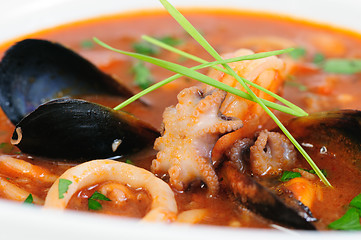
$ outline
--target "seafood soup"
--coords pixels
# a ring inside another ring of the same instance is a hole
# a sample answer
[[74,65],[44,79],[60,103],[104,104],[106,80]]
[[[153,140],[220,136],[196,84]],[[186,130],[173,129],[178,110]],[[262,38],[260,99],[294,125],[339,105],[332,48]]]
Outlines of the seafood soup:
[[[256,53],[268,53],[265,57],[227,63],[229,67],[204,68],[198,71],[206,79],[212,79],[246,94],[246,89],[230,72],[252,83],[248,85],[258,98],[262,99],[313,160],[332,187],[324,183],[292,142],[259,104],[197,80],[189,76],[182,76],[147,94],[119,110],[113,108],[143,90],[172,76],[174,72],[138,59],[107,49],[94,41],[93,36],[115,48],[165,60],[189,68],[214,59],[164,10],[154,10],[137,12],[77,22],[35,33],[4,44],[0,47],[0,124],[0,198],[50,208],[64,209],[133,218],[143,221],[213,225],[241,228],[276,228],[280,226],[292,229],[315,230],[361,230],[360,218],[361,206],[361,101],[361,36],[356,33],[323,25],[281,17],[270,14],[231,10],[218,10],[182,9],[182,13],[224,59],[251,56]],[[280,100],[265,92],[270,91],[298,106],[286,111]],[[157,42],[201,58],[197,60],[163,48]],[[269,52],[286,49],[282,54],[269,54]],[[354,223],[342,222],[348,215]]]

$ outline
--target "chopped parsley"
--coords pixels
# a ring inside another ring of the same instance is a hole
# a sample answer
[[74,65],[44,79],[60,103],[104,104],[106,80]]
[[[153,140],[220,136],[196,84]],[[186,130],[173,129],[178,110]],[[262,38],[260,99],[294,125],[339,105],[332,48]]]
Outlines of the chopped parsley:
[[358,194],[350,203],[349,208],[345,214],[340,218],[328,225],[329,228],[336,230],[361,230],[360,217],[361,219],[361,194]]
[[156,46],[152,44],[145,41],[139,41],[141,42],[137,42],[132,45],[133,50],[137,53],[147,55],[156,55],[160,53],[160,49]]
[[[161,50],[159,47],[152,44],[146,41],[141,41],[133,43],[132,47],[135,52],[138,53],[146,55],[156,55],[160,54]],[[166,36],[157,38],[156,39],[162,42],[171,46],[175,46],[179,45],[183,43],[183,40],[173,37],[169,36]]]
[[287,78],[286,82],[285,80],[285,85],[292,87],[298,88],[299,91],[306,91],[308,90],[307,86],[303,85],[303,84],[296,81],[295,82],[295,77],[291,75],[290,74]]
[[299,48],[295,48],[293,51],[292,50],[289,54],[291,58],[297,60],[305,56],[306,54],[306,49],[301,47],[297,47]]
[[64,197],[64,192],[65,194],[68,190],[69,185],[73,184],[71,183],[73,182],[67,179],[59,179],[58,187],[59,199],[63,199]]
[[361,210],[361,194],[357,195],[350,203],[350,206],[358,209]]
[[328,73],[341,74],[345,74],[349,75],[361,72],[361,60],[359,59],[327,59],[329,60],[325,60],[321,67],[324,71]]
[[12,144],[4,142],[0,143],[0,148],[3,153],[9,154],[13,152],[14,148],[14,146]]
[[135,164],[129,159],[126,159],[125,163],[133,165]]
[[[312,169],[310,170],[302,169],[300,170],[306,171],[313,174],[316,174],[314,170]],[[327,177],[328,174],[327,174],[326,170],[322,169],[320,170],[325,177]]]
[[102,207],[101,203],[96,200],[110,201],[112,201],[111,200],[99,192],[97,191],[95,191],[92,196],[88,199],[88,209],[91,210],[101,210],[102,208]]
[[149,69],[145,64],[143,61],[136,61],[132,68],[132,72],[134,73],[134,81],[137,86],[144,90],[145,89],[149,87],[153,82],[153,78]]
[[324,62],[325,61],[325,57],[324,55],[320,53],[316,53],[313,58],[313,63],[317,65],[318,65]]
[[95,46],[94,42],[92,40],[88,39],[82,41],[81,40],[80,45],[82,49],[86,49],[90,50],[88,49],[93,49]]
[[183,44],[184,41],[181,39],[169,36],[164,36],[166,37],[156,38],[160,41],[168,45],[173,46],[177,46]]
[[301,174],[298,172],[288,171],[284,171],[282,176],[280,180],[283,182],[290,180],[294,178],[301,177]]
[[25,204],[33,204],[33,198],[32,194],[29,194],[28,196],[24,201]]

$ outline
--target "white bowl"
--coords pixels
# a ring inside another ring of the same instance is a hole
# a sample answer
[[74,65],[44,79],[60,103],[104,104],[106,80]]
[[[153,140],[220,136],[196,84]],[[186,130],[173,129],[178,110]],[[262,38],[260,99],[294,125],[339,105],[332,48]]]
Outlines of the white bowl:
[[[361,233],[329,232],[322,233],[284,230],[280,231],[274,230],[242,229],[208,226],[169,225],[150,223],[142,223],[132,220],[87,213],[60,212],[53,210],[46,210],[36,207],[27,207],[11,202],[0,200],[0,239],[100,239],[104,240],[113,239],[173,239],[198,239],[245,239],[249,238],[258,239],[318,239],[322,238],[333,239],[361,239]],[[8,1],[2,0],[0,4],[0,43],[22,35],[61,24],[91,17],[138,9],[151,8],[162,8],[161,4],[156,0],[134,0],[130,1],[120,0],[34,0],[30,1],[24,0],[16,0]],[[241,1],[237,0],[218,1],[206,0],[170,0],[171,3],[179,7],[190,6],[224,7],[256,10],[279,13],[330,24],[343,27],[361,32],[361,22],[359,18],[361,11],[361,3],[357,0],[245,0]]]

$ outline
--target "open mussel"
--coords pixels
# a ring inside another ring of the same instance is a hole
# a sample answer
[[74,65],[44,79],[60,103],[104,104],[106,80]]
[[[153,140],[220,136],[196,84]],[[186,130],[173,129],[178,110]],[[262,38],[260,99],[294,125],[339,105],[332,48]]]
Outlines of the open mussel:
[[[312,222],[316,220],[312,215],[310,209],[294,198],[293,194],[286,189],[284,189],[278,179],[255,174],[251,169],[250,150],[250,146],[256,143],[251,139],[242,139],[225,154],[225,160],[218,170],[222,186],[228,190],[232,198],[242,206],[263,217],[277,224],[297,229],[316,229]],[[306,117],[295,118],[285,123],[286,127],[301,145],[305,147],[307,151],[312,152],[314,157],[324,159],[321,161],[337,161],[338,165],[342,164],[354,169],[361,171],[361,112],[356,110],[342,110],[338,111],[324,112],[311,114]],[[269,145],[262,150],[268,155]],[[326,153],[332,157],[322,158]],[[274,133],[279,135],[280,130],[276,129]]]
[[50,42],[45,40],[27,39],[17,43],[6,52],[0,64],[0,105],[5,113],[14,125],[17,123],[27,114],[46,101],[62,96],[78,96],[99,94],[100,95],[118,95],[126,97],[132,96],[131,92],[110,76],[97,69],[94,65],[71,50],[57,43]]
[[155,139],[159,136],[159,132],[149,126],[135,117],[125,112],[119,111],[115,111],[107,107],[86,101],[73,99],[66,99],[62,98],[51,101],[39,106],[36,110],[31,113],[24,118],[17,124],[11,141],[15,145],[24,153],[51,158],[69,159],[77,161],[85,161],[90,159],[114,157],[127,155],[141,150],[148,146],[152,145]]
[[300,202],[290,197],[283,199],[278,196],[271,190],[257,182],[256,179],[247,174],[240,172],[235,163],[227,161],[222,166],[220,170],[221,182],[223,187],[231,192],[233,196],[232,197],[243,206],[255,213],[278,224],[296,229],[315,230],[315,226],[311,223],[316,220],[312,215],[309,209]]

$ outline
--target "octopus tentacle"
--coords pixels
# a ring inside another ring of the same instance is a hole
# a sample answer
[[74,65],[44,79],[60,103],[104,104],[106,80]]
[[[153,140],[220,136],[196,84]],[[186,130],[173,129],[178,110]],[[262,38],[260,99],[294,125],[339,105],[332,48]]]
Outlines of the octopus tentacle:
[[219,109],[226,95],[224,91],[203,86],[204,87],[193,87],[185,89],[178,94],[178,104],[174,107],[170,107],[166,109],[163,115],[164,133],[155,142],[154,148],[159,151],[156,158],[152,163],[152,171],[158,174],[168,173],[169,177],[169,182],[176,190],[184,190],[190,182],[199,179],[206,183],[211,194],[217,193],[219,186],[218,178],[212,165],[210,159],[213,147],[219,136],[238,129],[244,124],[239,119],[233,118],[224,118],[220,112]]
[[[85,187],[99,182],[110,181],[116,181],[128,185],[133,188],[146,188],[152,199],[151,209],[142,220],[145,221],[172,221],[175,219],[177,212],[177,205],[172,191],[168,185],[163,181],[144,169],[136,167],[132,165],[111,160],[94,160],[76,166],[68,170],[62,175],[58,179],[52,186],[49,191],[45,201],[44,207],[48,207],[65,209],[72,196],[79,190]],[[63,198],[59,199],[58,191],[59,183],[59,179],[66,179],[72,182],[69,187]]]

